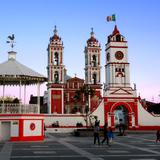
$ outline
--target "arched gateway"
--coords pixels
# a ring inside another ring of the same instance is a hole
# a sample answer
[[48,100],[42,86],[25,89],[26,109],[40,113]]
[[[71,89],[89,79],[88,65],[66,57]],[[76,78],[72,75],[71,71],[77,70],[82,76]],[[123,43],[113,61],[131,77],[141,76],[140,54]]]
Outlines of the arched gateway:
[[125,124],[128,128],[132,128],[135,127],[136,121],[135,122],[135,117],[136,115],[137,118],[137,113],[135,116],[135,112],[137,112],[132,108],[131,104],[129,104],[126,102],[117,102],[113,103],[113,104],[109,106],[109,103],[106,107],[105,105],[105,121],[108,122],[108,125],[113,128],[114,128],[119,124]]

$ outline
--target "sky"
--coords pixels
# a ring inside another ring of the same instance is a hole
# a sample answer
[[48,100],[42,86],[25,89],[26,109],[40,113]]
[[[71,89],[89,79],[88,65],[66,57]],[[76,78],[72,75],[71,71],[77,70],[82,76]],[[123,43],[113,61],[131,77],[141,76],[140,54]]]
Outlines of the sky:
[[[104,71],[105,61],[105,45],[107,41],[107,36],[112,33],[115,23],[106,21],[106,17],[113,14],[116,14],[116,23],[121,34],[125,37],[128,42],[128,53],[130,68],[131,86],[136,82],[137,90],[137,94],[149,101],[160,102],[160,55],[159,39],[160,37],[160,11],[159,13],[160,4],[160,0],[77,0],[4,0],[0,0],[0,64],[8,59],[7,53],[10,49],[9,45],[6,42],[8,35],[15,34],[16,42],[14,49],[17,53],[17,61],[31,68],[47,77],[47,47],[49,42],[49,38],[53,35],[54,26],[57,26],[59,36],[61,37],[64,44],[64,64],[67,70],[67,74],[74,78],[75,72],[78,78],[84,78],[84,47],[86,46],[86,42],[90,36],[91,29],[93,26],[95,35],[101,45],[102,50],[101,53],[101,61],[102,71],[101,78],[103,84],[105,81],[105,75]],[[18,96],[19,88],[17,87],[6,87],[5,95]],[[28,99],[30,94],[37,95],[37,86],[29,86],[27,89],[27,93]],[[46,85],[44,83],[41,87],[41,96],[46,89]],[[0,95],[2,95],[2,86],[0,86]]]

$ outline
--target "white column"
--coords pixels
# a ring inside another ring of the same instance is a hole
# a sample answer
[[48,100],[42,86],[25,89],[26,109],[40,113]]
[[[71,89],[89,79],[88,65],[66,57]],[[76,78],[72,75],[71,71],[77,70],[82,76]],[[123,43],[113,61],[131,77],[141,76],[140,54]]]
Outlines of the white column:
[[20,79],[19,88],[19,113],[21,113],[21,81]]
[[37,88],[37,99],[38,111],[38,115],[40,112],[40,83],[38,81]]
[[110,85],[114,85],[112,83],[112,66],[110,66],[109,75],[109,81]]
[[113,72],[113,76],[112,79],[113,77],[112,82],[113,83],[115,84],[115,67],[116,69],[115,65],[113,65],[113,69],[112,74]]
[[135,127],[135,118],[134,113],[133,111],[131,117],[132,115],[132,127]]
[[26,85],[24,85],[24,106],[26,103]]
[[24,113],[27,113],[26,104],[26,85],[24,85],[24,98],[23,96],[24,100],[24,103],[23,108],[24,106],[23,110],[24,108]]
[[107,113],[108,115],[108,127],[111,127],[111,116],[109,112]]
[[4,107],[4,101],[5,89],[5,85],[3,83],[3,102],[2,109],[2,113],[4,113],[4,109],[5,105]]

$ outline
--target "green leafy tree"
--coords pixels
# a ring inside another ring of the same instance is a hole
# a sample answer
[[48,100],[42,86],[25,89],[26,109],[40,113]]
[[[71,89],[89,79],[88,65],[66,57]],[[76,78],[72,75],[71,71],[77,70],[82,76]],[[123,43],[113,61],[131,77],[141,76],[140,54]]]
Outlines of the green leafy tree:
[[3,97],[0,97],[0,104],[5,103],[5,104],[8,103],[19,103],[20,102],[18,98],[14,98],[9,96],[4,97],[4,99],[3,101]]
[[86,119],[86,126],[88,126],[88,119],[89,113],[88,115],[89,109],[89,105],[88,107],[89,101],[89,94],[92,98],[95,94],[95,90],[89,86],[87,85],[82,85],[84,86],[80,87],[80,89],[75,92],[75,94],[74,98],[76,102],[79,102],[83,97],[84,96],[85,109]]

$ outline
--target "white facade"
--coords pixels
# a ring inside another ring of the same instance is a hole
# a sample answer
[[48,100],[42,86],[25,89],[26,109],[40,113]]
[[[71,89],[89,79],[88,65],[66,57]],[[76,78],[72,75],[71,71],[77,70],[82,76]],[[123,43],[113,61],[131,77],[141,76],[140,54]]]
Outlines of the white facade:
[[85,83],[88,84],[101,84],[101,65],[100,67],[101,61],[100,62],[101,56],[101,50],[100,45],[98,41],[95,37],[94,34],[94,33],[92,28],[91,36],[88,40],[87,42],[87,46],[85,48],[85,52],[84,50],[85,56]]
[[50,39],[50,42],[48,46],[48,64],[47,68],[48,74],[48,82],[49,84],[54,83],[62,83],[63,85],[64,81],[65,67],[63,64],[63,42],[62,42],[60,37],[58,36],[56,27],[55,25],[54,34]]
[[[115,26],[113,33],[109,36],[108,37],[108,41],[106,45],[106,56],[105,75],[105,76],[104,97],[109,96],[116,97],[118,93],[118,96],[123,97],[126,95],[130,97],[136,97],[136,90],[131,88],[130,83],[130,72],[128,60],[128,46],[127,41],[126,41],[124,36],[121,35],[117,28],[117,26]],[[116,92],[116,94],[112,94],[115,92]]]
[[[106,86],[107,88],[114,87],[130,87],[130,76],[128,58],[128,48],[127,41],[125,41],[125,39],[119,32],[116,27],[116,31],[115,33],[108,37],[108,42],[106,45],[106,63],[105,68],[106,82],[105,80]],[[116,38],[118,35],[118,39]]]

